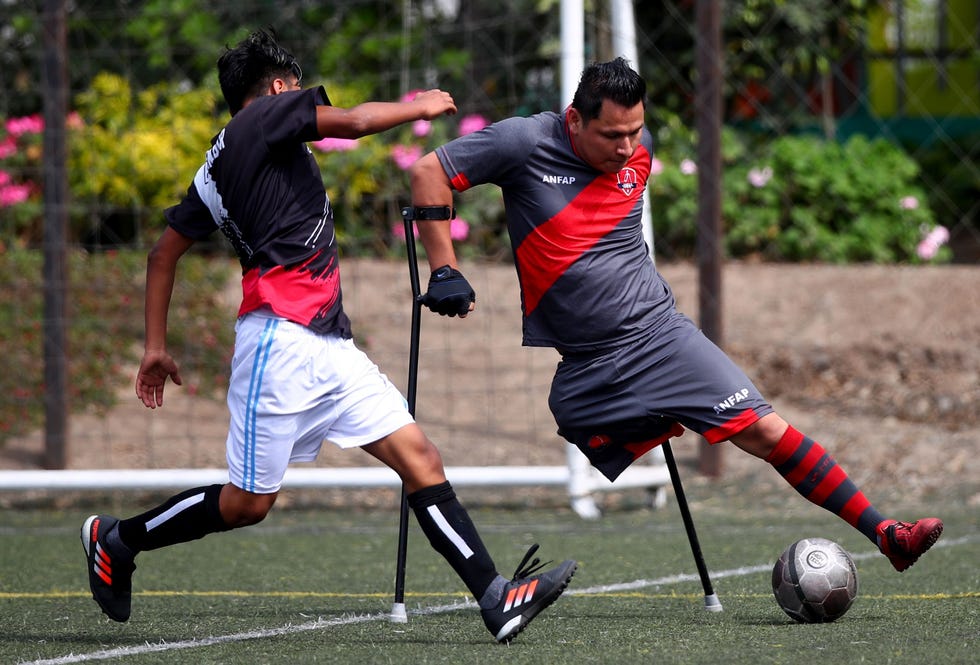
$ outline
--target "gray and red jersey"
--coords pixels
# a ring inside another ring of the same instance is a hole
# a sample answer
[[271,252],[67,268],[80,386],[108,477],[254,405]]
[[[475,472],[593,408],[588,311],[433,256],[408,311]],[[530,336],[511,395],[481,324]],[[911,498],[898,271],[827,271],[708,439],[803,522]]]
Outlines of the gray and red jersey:
[[332,333],[351,338],[350,322],[343,309],[333,215],[318,166],[306,142],[318,140],[316,105],[330,105],[322,86],[258,98],[237,113],[213,140],[210,150],[181,203],[164,211],[170,227],[187,237],[200,241],[219,229],[233,245],[243,269],[241,315],[262,308],[323,334]]
[[674,296],[651,262],[641,226],[643,196],[652,163],[652,136],[644,129],[639,147],[624,168],[613,174],[598,172],[577,156],[570,138],[565,115],[547,112],[528,117],[503,120],[437,148],[436,153],[457,192],[479,184],[492,183],[501,187],[521,290],[524,320],[523,341],[526,346],[553,346],[566,355],[626,345],[658,328],[674,310]]

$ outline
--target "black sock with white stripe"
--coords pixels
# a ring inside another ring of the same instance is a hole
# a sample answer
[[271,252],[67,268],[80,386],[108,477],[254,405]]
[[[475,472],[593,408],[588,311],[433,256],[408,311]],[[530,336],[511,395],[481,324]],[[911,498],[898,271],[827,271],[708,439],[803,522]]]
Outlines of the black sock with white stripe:
[[222,485],[216,484],[187,490],[174,496],[159,506],[140,515],[119,522],[118,534],[123,544],[134,553],[203,538],[206,534],[230,530],[220,515],[219,501]]
[[407,499],[432,547],[443,556],[460,577],[477,600],[481,600],[491,584],[499,577],[494,564],[467,512],[457,499],[451,484],[447,482],[421,489],[408,495]]

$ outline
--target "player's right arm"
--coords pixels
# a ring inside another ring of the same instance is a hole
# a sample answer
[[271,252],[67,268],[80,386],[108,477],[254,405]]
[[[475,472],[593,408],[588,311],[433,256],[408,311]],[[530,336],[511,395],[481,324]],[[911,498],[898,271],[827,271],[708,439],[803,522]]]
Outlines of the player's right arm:
[[[475,309],[475,292],[458,269],[458,263],[451,237],[451,220],[427,220],[415,222],[419,235],[426,250],[431,272],[427,290],[421,301],[429,309],[441,315],[465,317]],[[453,196],[451,184],[435,153],[429,153],[412,166],[410,172],[413,206],[417,208],[432,207],[451,209],[453,205]]]
[[182,383],[178,365],[166,350],[167,318],[176,275],[176,267],[180,258],[195,241],[179,233],[168,226],[149,253],[147,263],[145,298],[145,332],[144,353],[136,378],[136,394],[146,407],[151,408],[162,406],[164,389],[168,376],[177,386]]

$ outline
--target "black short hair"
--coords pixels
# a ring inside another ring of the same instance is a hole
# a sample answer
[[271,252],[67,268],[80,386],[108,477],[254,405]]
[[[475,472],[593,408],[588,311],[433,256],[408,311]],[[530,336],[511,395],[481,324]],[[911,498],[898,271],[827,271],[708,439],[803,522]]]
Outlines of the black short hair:
[[233,116],[241,109],[248,98],[259,95],[274,79],[294,75],[299,81],[302,77],[302,70],[293,55],[279,44],[275,32],[271,29],[254,31],[233,48],[227,48],[217,61],[221,90]]
[[646,106],[646,83],[640,75],[632,69],[622,56],[611,61],[590,64],[584,70],[573,98],[572,105],[580,115],[585,123],[597,118],[600,112],[603,100],[607,99],[621,106],[632,107],[641,102]]

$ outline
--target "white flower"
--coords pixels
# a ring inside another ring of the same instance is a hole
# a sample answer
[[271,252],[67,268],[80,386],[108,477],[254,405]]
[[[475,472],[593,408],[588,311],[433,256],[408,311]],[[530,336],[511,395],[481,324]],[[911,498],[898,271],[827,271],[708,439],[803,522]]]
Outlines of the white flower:
[[909,195],[901,198],[899,202],[900,206],[903,210],[913,210],[918,209],[919,205],[918,199],[914,196]]
[[773,175],[773,171],[771,167],[767,166],[761,169],[754,168],[749,171],[747,177],[750,184],[754,187],[761,188],[768,184]]

